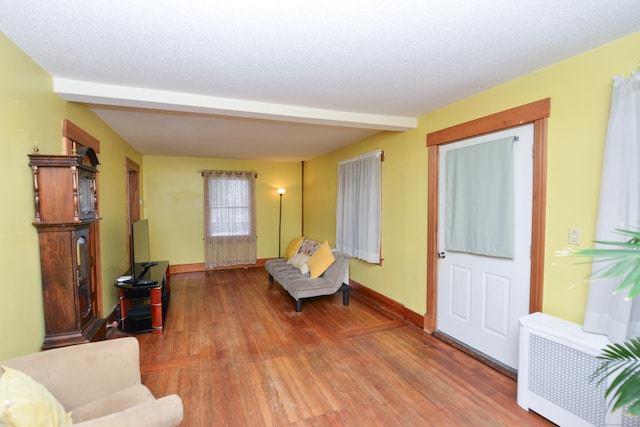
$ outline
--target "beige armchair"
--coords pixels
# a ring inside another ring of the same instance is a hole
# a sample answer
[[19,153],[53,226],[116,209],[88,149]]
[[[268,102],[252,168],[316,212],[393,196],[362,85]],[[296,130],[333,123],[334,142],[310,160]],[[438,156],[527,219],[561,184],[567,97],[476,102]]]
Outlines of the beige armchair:
[[106,426],[178,426],[183,417],[183,405],[179,396],[175,394],[156,399],[141,381],[138,340],[132,337],[121,338],[48,350],[13,359],[0,362],[0,364],[24,373],[45,386],[62,405],[66,411],[70,411],[74,426],[83,427]]

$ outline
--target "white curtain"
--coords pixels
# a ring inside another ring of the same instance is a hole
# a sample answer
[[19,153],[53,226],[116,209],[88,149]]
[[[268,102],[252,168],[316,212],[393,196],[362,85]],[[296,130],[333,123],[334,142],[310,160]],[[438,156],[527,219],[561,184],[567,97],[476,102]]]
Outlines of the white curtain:
[[[613,88],[603,165],[596,233],[596,240],[625,240],[619,235],[612,232],[614,228],[627,227],[638,227],[640,219],[640,73],[636,72],[629,78],[618,77],[614,78]],[[626,291],[614,296],[613,292],[620,280],[597,279],[591,282],[583,328],[587,331],[607,335],[612,342],[621,342],[630,338],[640,335],[640,298],[629,300],[625,299]]]
[[255,172],[231,171],[201,171],[204,178],[205,258],[205,266],[209,268],[242,264],[256,264],[256,243]]
[[381,222],[381,173],[382,151],[376,151],[343,161],[338,164],[338,188],[336,216],[336,249],[370,263],[380,263]]

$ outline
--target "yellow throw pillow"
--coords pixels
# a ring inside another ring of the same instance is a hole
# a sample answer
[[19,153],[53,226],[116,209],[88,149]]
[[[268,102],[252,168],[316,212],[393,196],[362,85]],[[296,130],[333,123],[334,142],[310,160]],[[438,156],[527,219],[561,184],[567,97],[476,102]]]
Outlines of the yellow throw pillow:
[[64,427],[72,425],[71,414],[65,412],[63,407],[45,387],[23,372],[2,366],[0,372],[0,422],[11,427]]
[[295,255],[299,248],[303,240],[303,236],[299,238],[295,238],[291,240],[285,252],[284,257],[285,259],[289,259],[294,255]]
[[310,272],[310,278],[317,278],[324,273],[335,260],[330,247],[326,239],[324,242],[314,253],[308,260],[307,262]]

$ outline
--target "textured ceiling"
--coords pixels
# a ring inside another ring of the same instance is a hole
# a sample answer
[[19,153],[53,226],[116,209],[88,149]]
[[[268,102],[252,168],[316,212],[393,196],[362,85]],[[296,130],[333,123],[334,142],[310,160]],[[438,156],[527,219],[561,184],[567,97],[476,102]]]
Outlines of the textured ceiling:
[[596,0],[400,0],[393,2],[387,0],[263,1],[126,0],[95,1],[3,0],[0,4],[0,30],[54,77],[54,90],[67,100],[84,102],[143,154],[282,160],[307,160],[383,130],[395,131],[415,128],[417,116],[640,30],[640,0]]

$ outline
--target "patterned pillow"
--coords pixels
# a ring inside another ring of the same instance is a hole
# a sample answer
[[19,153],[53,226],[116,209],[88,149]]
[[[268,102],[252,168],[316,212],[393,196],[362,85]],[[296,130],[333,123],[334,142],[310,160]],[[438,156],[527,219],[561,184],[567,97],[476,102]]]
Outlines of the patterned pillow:
[[308,239],[304,239],[297,253],[302,254],[309,256],[313,255],[317,249],[321,246],[321,243],[311,240]]

